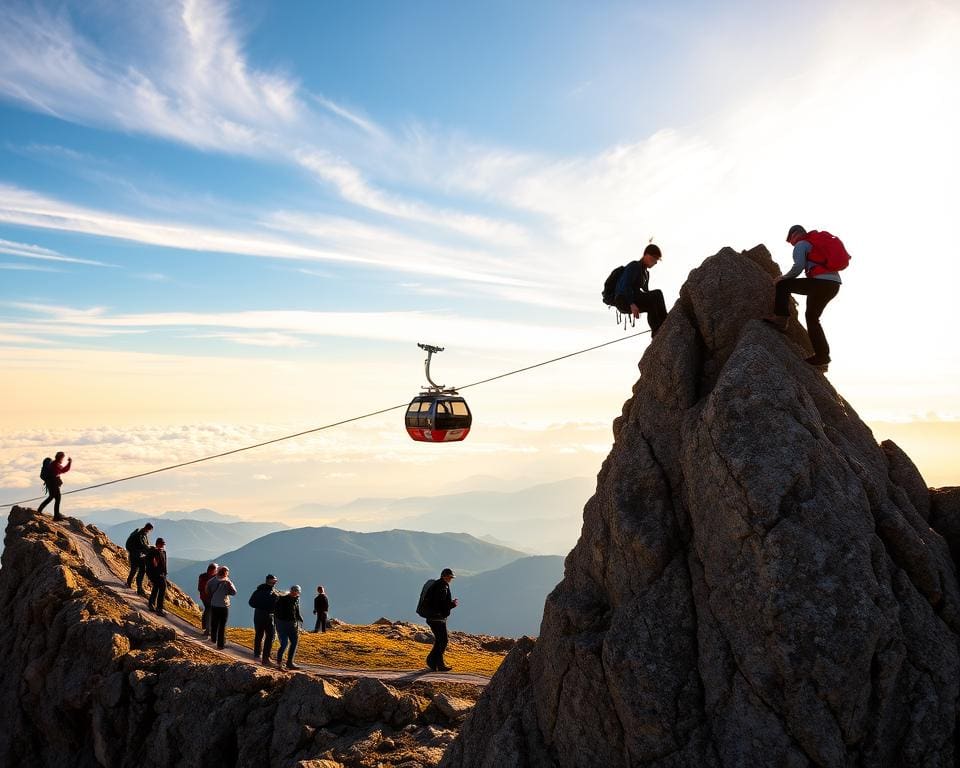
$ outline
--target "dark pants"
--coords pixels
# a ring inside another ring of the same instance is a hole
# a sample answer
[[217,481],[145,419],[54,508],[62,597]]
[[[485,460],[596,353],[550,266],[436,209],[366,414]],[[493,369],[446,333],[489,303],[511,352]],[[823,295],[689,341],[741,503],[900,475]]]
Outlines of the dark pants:
[[781,280],[776,284],[775,307],[775,314],[784,317],[789,316],[789,294],[802,294],[807,296],[805,315],[808,334],[816,356],[825,362],[829,360],[830,349],[820,322],[820,317],[826,306],[838,293],[841,284],[834,281],[811,278],[794,278]]
[[324,611],[318,613],[314,631],[314,633],[322,631],[325,632],[327,627],[328,612]]
[[130,567],[126,583],[129,588],[132,584],[135,577],[136,579],[137,589],[138,593],[143,591],[143,582],[145,574],[145,566],[146,558],[138,553],[128,552],[128,556]]
[[223,649],[225,642],[225,630],[228,618],[229,608],[225,607],[210,606],[210,634],[211,640],[215,640],[219,649]]
[[288,665],[293,663],[294,658],[298,642],[298,627],[296,621],[278,620],[276,622],[276,628],[279,639],[279,644],[277,658],[277,664],[282,663],[283,654],[289,643],[289,650],[287,658]]
[[166,576],[151,577],[152,588],[148,602],[149,606],[156,609],[157,612],[163,612],[167,583]]
[[54,510],[54,520],[58,520],[62,517],[60,513],[61,497],[61,491],[59,487],[53,488],[47,488],[48,495],[47,499],[40,504],[37,510],[38,513],[42,513],[43,509],[52,501],[55,501]]
[[261,657],[265,661],[270,658],[275,635],[274,617],[273,614],[257,609],[254,613],[254,624],[255,632],[253,653],[255,657]]
[[[644,293],[640,293],[635,296],[632,303],[636,305],[640,313],[646,313],[651,331],[655,334],[666,318],[667,312],[662,291],[658,290],[653,290]],[[632,312],[630,306],[625,298],[616,306],[622,315],[628,315]]]
[[432,668],[438,668],[446,665],[443,657],[449,642],[447,628],[446,620],[428,620],[427,622],[435,637],[433,648],[427,658],[427,665]]

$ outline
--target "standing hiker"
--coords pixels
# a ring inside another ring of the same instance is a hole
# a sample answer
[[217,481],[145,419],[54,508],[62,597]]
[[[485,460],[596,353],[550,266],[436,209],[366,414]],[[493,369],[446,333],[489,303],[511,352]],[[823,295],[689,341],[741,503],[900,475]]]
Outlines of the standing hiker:
[[427,666],[432,670],[445,672],[453,669],[444,661],[444,654],[448,645],[447,619],[452,611],[458,604],[458,599],[452,598],[449,585],[456,576],[450,568],[443,568],[440,578],[425,586],[417,612],[425,618],[434,636],[434,645],[426,660]]
[[207,637],[210,633],[210,602],[207,589],[210,580],[214,578],[218,567],[216,563],[210,563],[207,567],[206,571],[198,576],[198,590],[203,608],[201,622],[203,630],[203,636]]
[[313,612],[317,617],[315,627],[313,634],[319,631],[326,632],[328,618],[329,604],[329,600],[322,584],[317,587],[318,593],[314,600],[314,608]]
[[282,668],[284,651],[289,644],[286,668],[290,670],[296,670],[300,668],[293,662],[298,644],[299,628],[303,621],[299,608],[300,585],[292,585],[288,593],[280,596],[277,601],[275,613],[277,633],[279,637],[279,644],[277,656],[277,666]]
[[217,571],[216,577],[210,580],[207,586],[207,592],[211,603],[210,637],[211,641],[216,643],[218,649],[223,649],[225,644],[225,629],[229,615],[230,597],[237,594],[236,588],[229,578],[229,569],[225,566],[220,566]]
[[130,568],[126,582],[126,587],[131,588],[135,578],[138,595],[146,597],[147,595],[143,588],[143,581],[145,573],[147,555],[151,547],[149,540],[149,534],[153,529],[152,523],[148,522],[142,528],[136,529],[131,533],[126,542],[125,546],[127,550]]
[[149,609],[161,616],[165,616],[164,605],[167,575],[167,554],[165,550],[165,542],[164,538],[157,538],[155,546],[148,551],[146,558],[146,573],[152,584],[152,588],[148,602]]
[[43,510],[51,501],[55,501],[53,518],[55,522],[64,519],[60,513],[62,480],[59,476],[71,470],[72,458],[68,457],[65,465],[63,464],[64,452],[60,451],[55,454],[55,460],[44,459],[41,477],[45,485],[48,496],[38,507],[37,512],[41,514]]
[[617,283],[615,293],[615,305],[621,314],[630,316],[636,321],[641,313],[647,313],[648,321],[653,336],[655,336],[666,317],[667,312],[662,291],[649,289],[649,270],[659,262],[662,257],[661,249],[656,244],[647,244],[641,259],[629,263],[623,270]]
[[[786,241],[793,246],[793,267],[776,282],[774,315],[764,319],[782,331],[786,331],[789,323],[789,294],[802,294],[807,296],[805,315],[808,334],[815,354],[805,359],[808,364],[825,370],[830,361],[830,348],[820,322],[820,317],[826,306],[839,292],[841,281],[839,271],[846,267],[850,258],[842,242],[829,232],[815,230],[808,232],[800,225],[792,225],[787,234]],[[807,275],[801,279],[797,277],[802,271]]]
[[255,631],[253,652],[254,658],[261,658],[263,666],[272,666],[271,654],[275,633],[274,615],[280,594],[276,591],[275,586],[278,580],[271,574],[267,574],[264,583],[258,586],[249,599],[248,604],[254,608],[254,627]]

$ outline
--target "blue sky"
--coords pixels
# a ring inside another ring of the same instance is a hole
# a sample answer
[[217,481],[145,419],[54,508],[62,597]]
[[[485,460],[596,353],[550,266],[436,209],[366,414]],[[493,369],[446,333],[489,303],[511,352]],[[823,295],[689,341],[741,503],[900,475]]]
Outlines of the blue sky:
[[[422,381],[418,340],[447,345],[436,374],[450,383],[471,381],[607,340],[621,333],[596,299],[604,276],[655,237],[667,255],[652,279],[673,298],[690,269],[721,247],[766,243],[782,265],[789,259],[782,232],[796,220],[838,232],[854,253],[856,270],[826,324],[835,352],[834,381],[869,420],[955,422],[959,355],[915,330],[946,324],[958,268],[946,254],[955,216],[960,77],[960,15],[954,3],[582,3],[231,3],[218,0],[128,4],[6,2],[0,9],[0,359],[3,367],[0,489],[16,494],[35,485],[33,466],[52,443],[85,451],[75,480],[93,482],[311,426],[408,399]],[[233,506],[246,512],[272,495],[291,464],[320,461],[326,468],[275,503],[280,507],[327,495],[335,502],[366,493],[430,493],[433,472],[451,481],[479,474],[534,481],[595,472],[609,444],[609,425],[629,391],[644,342],[626,342],[579,363],[474,395],[485,416],[468,443],[451,451],[417,450],[388,418],[331,441],[305,443],[193,476],[89,499],[91,505]],[[946,471],[931,462],[924,471],[943,479]]]

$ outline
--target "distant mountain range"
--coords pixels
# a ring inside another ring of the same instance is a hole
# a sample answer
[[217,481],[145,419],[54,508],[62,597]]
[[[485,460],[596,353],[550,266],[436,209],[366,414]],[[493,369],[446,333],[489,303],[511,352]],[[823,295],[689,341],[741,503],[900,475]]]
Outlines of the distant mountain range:
[[[318,583],[324,585],[330,597],[331,615],[353,623],[368,623],[382,617],[423,622],[414,612],[423,581],[437,577],[441,569],[449,566],[458,574],[451,591],[462,600],[451,619],[450,627],[470,632],[514,635],[537,634],[545,597],[563,575],[563,558],[556,556],[529,557],[520,551],[490,543],[463,533],[430,533],[402,530],[360,533],[330,527],[293,529],[271,533],[214,559],[229,566],[239,593],[231,610],[230,624],[250,627],[253,614],[246,600],[268,572],[277,576],[284,591],[294,582],[302,586],[301,612],[312,630],[312,605]],[[204,561],[171,572],[171,578],[192,595]]]
[[148,519],[155,525],[150,538],[151,544],[159,537],[164,538],[169,556],[191,561],[208,560],[226,551],[239,548],[246,544],[267,534],[289,528],[282,523],[268,522],[208,522],[201,519],[169,519],[165,516],[155,516],[150,518],[140,517],[105,527],[104,532],[115,542],[123,546],[132,531],[143,526]]
[[477,537],[500,542],[529,553],[566,555],[577,541],[582,524],[582,508],[595,489],[595,480],[587,478],[571,478],[565,480],[534,486],[511,492],[476,491],[427,497],[385,498],[361,498],[344,505],[303,504],[288,510],[291,518],[320,517],[332,519],[331,526],[353,530],[372,531],[390,527],[431,532],[460,531]]
[[247,522],[246,518],[217,512],[206,508],[201,508],[190,511],[169,511],[152,515],[120,508],[97,509],[82,510],[76,513],[84,522],[103,528],[128,521],[164,519],[169,520],[187,520],[222,523]]

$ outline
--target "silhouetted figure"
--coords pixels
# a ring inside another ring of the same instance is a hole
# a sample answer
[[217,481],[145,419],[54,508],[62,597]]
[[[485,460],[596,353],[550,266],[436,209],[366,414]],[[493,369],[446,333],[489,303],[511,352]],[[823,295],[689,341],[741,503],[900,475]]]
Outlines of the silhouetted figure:
[[198,590],[203,608],[201,622],[204,636],[209,636],[210,632],[210,603],[207,588],[209,581],[214,578],[218,567],[216,563],[210,563],[207,567],[206,571],[198,576]]
[[624,269],[616,288],[615,305],[620,313],[638,319],[641,313],[647,313],[649,326],[654,337],[667,316],[663,293],[659,290],[649,290],[649,269],[653,268],[663,256],[658,245],[650,244],[645,248],[641,259],[629,263]]
[[40,514],[51,501],[55,501],[53,518],[55,522],[64,519],[60,513],[62,480],[59,476],[71,470],[72,458],[68,457],[65,466],[62,462],[66,454],[61,451],[55,454],[55,460],[43,468],[42,475],[48,496],[39,506],[37,510]]
[[293,662],[298,644],[299,627],[303,622],[299,607],[300,585],[292,585],[288,593],[282,595],[278,598],[275,611],[277,633],[279,637],[279,644],[277,656],[277,665],[282,668],[283,657],[285,649],[289,646],[286,669],[295,670],[300,668]]
[[329,604],[328,596],[325,592],[323,585],[319,585],[317,588],[318,593],[314,600],[314,608],[313,613],[317,616],[314,633],[326,631],[328,618]]
[[148,608],[161,616],[165,616],[164,606],[167,576],[167,554],[165,550],[165,542],[164,538],[158,538],[154,547],[150,548],[146,557],[146,573],[152,584],[152,588],[148,603]]
[[435,638],[433,647],[427,658],[427,666],[434,671],[448,671],[453,668],[445,664],[444,655],[449,642],[447,627],[447,620],[453,608],[457,607],[459,601],[452,597],[449,586],[455,576],[451,568],[446,568],[441,571],[441,576],[428,587],[423,600],[423,612]]
[[[793,267],[776,282],[774,315],[765,319],[782,331],[786,331],[789,323],[789,298],[791,294],[802,294],[807,296],[805,315],[809,337],[815,354],[804,361],[824,370],[830,361],[830,348],[820,322],[820,318],[826,306],[838,293],[842,282],[838,271],[832,271],[828,264],[839,246],[840,259],[839,270],[846,266],[843,257],[849,262],[849,257],[842,243],[830,233],[814,231],[808,232],[800,225],[792,225],[785,240],[793,246]],[[807,277],[798,278],[802,270]]]
[[131,589],[134,579],[136,579],[137,594],[146,597],[146,593],[143,588],[143,583],[146,567],[146,559],[151,546],[149,542],[149,534],[153,529],[152,523],[147,522],[142,528],[134,530],[127,539],[126,544],[130,568],[126,582],[127,587]]
[[230,597],[237,594],[236,588],[229,578],[229,569],[225,566],[220,566],[215,577],[208,582],[207,591],[210,602],[210,640],[216,643],[218,649],[223,649],[225,644],[225,630],[229,613]]
[[255,632],[253,652],[254,657],[262,659],[262,664],[266,666],[272,666],[271,654],[275,633],[274,615],[278,599],[281,595],[274,589],[278,579],[271,574],[267,574],[264,583],[258,586],[249,599],[248,604],[254,608],[254,626]]

